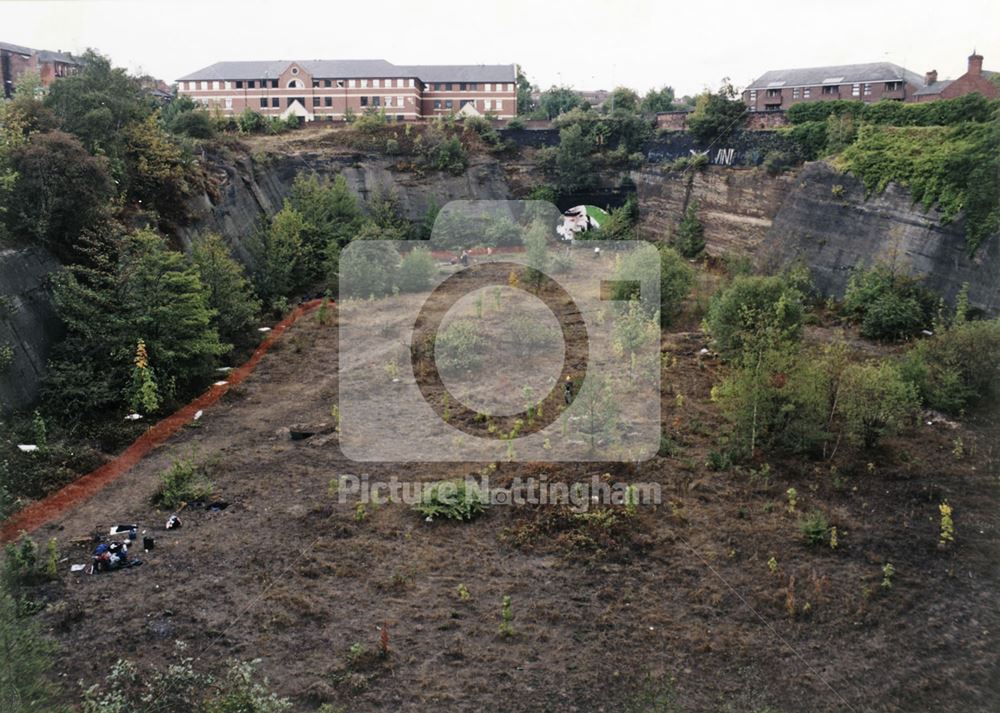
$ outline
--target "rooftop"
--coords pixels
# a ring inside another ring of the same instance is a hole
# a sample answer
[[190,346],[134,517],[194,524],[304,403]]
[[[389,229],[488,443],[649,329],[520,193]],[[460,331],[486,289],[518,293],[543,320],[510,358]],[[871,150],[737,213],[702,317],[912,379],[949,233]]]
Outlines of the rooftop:
[[887,62],[870,63],[793,69],[773,70],[767,72],[747,86],[747,90],[758,90],[774,88],[812,86],[827,84],[843,84],[888,81],[903,81],[920,86],[924,84],[924,77],[893,63]]
[[56,61],[66,63],[79,65],[79,61],[70,54],[66,53],[47,50],[38,50],[31,48],[0,41],[0,50],[4,50],[13,53],[29,57],[37,53],[39,60],[43,62],[52,62]]
[[231,61],[219,62],[182,77],[176,81],[207,80],[245,80],[278,77],[294,62],[315,78],[370,78],[413,77],[425,82],[514,82],[517,78],[514,64],[500,65],[395,65],[383,59],[356,60],[280,60],[258,61]]

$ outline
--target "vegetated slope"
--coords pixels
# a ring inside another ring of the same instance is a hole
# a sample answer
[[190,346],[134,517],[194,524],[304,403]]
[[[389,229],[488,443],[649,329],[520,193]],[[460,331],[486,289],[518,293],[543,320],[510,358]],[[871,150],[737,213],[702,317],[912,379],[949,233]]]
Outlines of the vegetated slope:
[[[997,587],[996,422],[925,425],[838,470],[824,463],[779,459],[722,472],[706,467],[723,423],[709,393],[722,365],[699,352],[706,341],[698,331],[666,334],[663,409],[671,454],[636,466],[500,464],[490,479],[496,487],[528,474],[569,481],[609,470],[615,480],[660,482],[665,502],[603,525],[557,508],[493,508],[471,524],[429,523],[401,503],[357,509],[353,498],[339,504],[328,483],[342,474],[429,481],[473,473],[469,465],[352,464],[340,455],[335,435],[290,442],[282,429],[294,424],[328,422],[337,391],[337,328],[307,320],[294,327],[253,376],[183,435],[135,468],[122,482],[37,536],[58,536],[69,562],[85,561],[89,548],[65,543],[114,523],[137,521],[158,538],[142,567],[104,575],[66,574],[46,592],[57,604],[40,615],[61,647],[57,668],[66,682],[101,680],[117,656],[160,667],[174,658],[174,641],[186,641],[199,667],[221,668],[226,657],[257,658],[278,691],[307,712],[325,701],[351,711],[400,710],[645,710],[655,700],[672,700],[683,711],[986,710],[1000,693],[994,634],[1000,622],[991,602]],[[219,497],[231,503],[222,513],[186,508],[181,530],[162,531],[168,512],[149,505],[161,474],[180,457],[207,465]],[[805,546],[796,521],[813,508],[823,509],[840,531],[838,549]],[[956,510],[957,544],[939,550],[937,504],[946,498]],[[514,636],[499,636],[501,598],[511,595]],[[389,658],[374,657],[383,625],[388,625]],[[887,561],[897,570],[890,589],[880,586]],[[787,512],[787,488],[797,488],[797,512]],[[817,327],[809,339],[826,340],[829,332]]]

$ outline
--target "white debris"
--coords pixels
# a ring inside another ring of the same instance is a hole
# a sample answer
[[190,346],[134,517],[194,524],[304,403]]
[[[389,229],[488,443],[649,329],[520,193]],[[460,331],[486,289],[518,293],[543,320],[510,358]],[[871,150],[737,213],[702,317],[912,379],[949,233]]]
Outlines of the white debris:
[[223,381],[218,381],[213,384],[214,386],[219,387],[224,386],[228,384],[228,381],[222,380]]
[[203,415],[203,410],[198,410],[194,415],[193,420],[196,421],[200,419]]
[[927,336],[929,337],[934,335],[934,333],[930,330],[925,329],[921,331],[921,335]]
[[710,353],[710,350],[706,348],[702,348],[699,352],[699,354],[704,355],[706,355]]
[[232,370],[232,367],[225,366],[227,367],[220,367],[215,370],[218,372],[223,373],[227,373]]
[[140,414],[136,413],[128,414],[124,419],[126,421],[137,421],[142,419],[144,417]]
[[21,452],[30,453],[39,451],[39,446],[32,444],[22,444],[17,446]]
[[83,564],[72,564],[70,568],[71,572],[76,572],[83,571],[87,565]]
[[262,327],[258,329],[259,332],[264,333],[271,331],[271,328],[269,327]]

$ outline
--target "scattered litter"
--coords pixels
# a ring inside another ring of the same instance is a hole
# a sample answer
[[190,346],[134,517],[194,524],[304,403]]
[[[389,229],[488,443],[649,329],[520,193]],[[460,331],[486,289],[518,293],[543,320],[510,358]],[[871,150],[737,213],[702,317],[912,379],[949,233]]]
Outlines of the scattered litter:
[[112,535],[126,533],[130,534],[137,529],[137,524],[117,524],[119,525],[111,526],[109,534]]
[[259,332],[264,333],[271,331],[271,327],[262,327],[257,329]]
[[710,350],[706,348],[702,348],[699,352],[699,354],[704,355],[706,355],[710,353]]
[[217,372],[222,373],[227,373],[232,370],[232,367],[220,367],[216,369]]
[[930,337],[934,335],[933,331],[925,329],[921,331],[922,335]]
[[94,572],[106,572],[141,565],[142,560],[129,560],[128,555],[128,545],[124,543],[101,543],[95,549],[92,558]]
[[194,415],[193,420],[197,421],[198,420],[203,416],[203,410],[198,410]]
[[39,446],[32,444],[21,444],[17,446],[21,452],[30,453],[39,451]]
[[132,413],[124,417],[124,421],[137,421],[142,419],[144,417],[140,414],[136,413]]
[[168,530],[173,529],[177,529],[181,527],[181,522],[180,518],[176,515],[171,515],[167,521],[165,527]]
[[224,501],[215,501],[206,505],[206,510],[209,512],[219,512],[224,510],[229,507],[229,503]]
[[86,568],[86,564],[71,564],[70,571],[74,573],[82,571]]
[[155,548],[155,538],[150,536],[144,536],[143,541],[143,545],[144,551],[149,552]]
[[223,381],[218,381],[213,384],[214,386],[219,387],[224,386],[228,384],[228,381],[222,380]]

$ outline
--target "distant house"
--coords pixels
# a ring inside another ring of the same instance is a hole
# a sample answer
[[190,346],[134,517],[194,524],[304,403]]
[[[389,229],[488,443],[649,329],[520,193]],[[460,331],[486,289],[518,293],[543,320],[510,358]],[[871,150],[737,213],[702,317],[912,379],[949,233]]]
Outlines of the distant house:
[[505,120],[517,115],[516,72],[514,65],[427,65],[401,66],[380,60],[352,60],[254,61],[219,62],[177,80],[178,93],[225,115],[234,115],[248,109],[270,116],[297,116],[305,120],[344,120],[350,112],[357,115],[370,110],[383,111],[390,119],[411,120],[444,115],[491,115]]
[[40,50],[4,42],[0,42],[0,74],[3,84],[3,96],[8,98],[14,95],[17,83],[21,76],[27,72],[37,72],[41,78],[42,86],[48,86],[58,78],[75,73],[82,67],[82,63],[69,54],[58,51]]
[[938,74],[936,70],[926,72],[924,86],[917,90],[914,95],[914,101],[923,102],[938,99],[951,99],[971,93],[978,92],[989,98],[1000,98],[1000,87],[992,80],[998,73],[983,69],[983,56],[974,51],[968,58],[967,72],[955,80],[938,80]]
[[900,101],[913,101],[916,93],[924,84],[924,78],[918,74],[890,62],[871,63],[768,71],[749,85],[743,92],[743,99],[750,111],[774,111],[783,110],[797,103],[843,99],[873,102],[885,99]]

